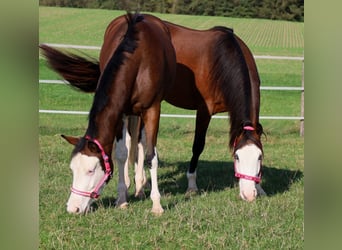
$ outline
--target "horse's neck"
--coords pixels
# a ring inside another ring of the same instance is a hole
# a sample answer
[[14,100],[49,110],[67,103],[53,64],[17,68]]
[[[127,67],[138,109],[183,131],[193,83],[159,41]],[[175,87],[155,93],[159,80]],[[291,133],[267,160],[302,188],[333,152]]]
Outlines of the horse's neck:
[[103,111],[98,113],[94,118],[94,120],[89,120],[88,130],[86,134],[93,138],[98,140],[104,148],[106,153],[110,156],[113,145],[114,140],[116,136],[120,136],[120,133],[122,129],[122,121],[121,117],[118,112],[113,112],[112,108],[107,109],[108,107],[103,110],[112,110],[108,112]]

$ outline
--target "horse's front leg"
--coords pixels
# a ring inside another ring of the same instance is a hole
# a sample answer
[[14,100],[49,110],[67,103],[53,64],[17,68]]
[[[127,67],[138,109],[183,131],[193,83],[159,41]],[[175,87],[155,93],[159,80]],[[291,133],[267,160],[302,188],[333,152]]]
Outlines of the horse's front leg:
[[150,197],[153,204],[151,212],[157,215],[162,214],[164,211],[160,203],[160,197],[161,197],[158,186],[157,170],[158,168],[158,156],[156,146],[157,140],[157,136],[159,124],[160,108],[160,103],[152,108],[150,108],[147,112],[143,114],[143,120],[145,125],[146,139],[147,148],[146,159],[147,164],[150,168],[151,184],[151,192]]
[[196,181],[197,176],[196,174],[196,170],[198,162],[200,155],[203,151],[205,144],[205,140],[207,129],[209,125],[211,118],[210,113],[209,115],[208,111],[206,107],[204,108],[199,108],[197,111],[196,120],[196,124],[194,140],[192,150],[193,155],[192,156],[189,168],[187,172],[188,186],[187,193],[196,192],[198,191],[198,189]]
[[118,197],[116,201],[116,206],[122,208],[126,208],[128,205],[128,191],[129,183],[127,183],[128,171],[128,159],[129,161],[128,155],[129,149],[127,146],[127,141],[126,141],[128,135],[127,130],[126,122],[124,122],[122,134],[122,138],[116,141],[115,154],[116,161],[118,165],[119,179],[117,192],[118,190]]

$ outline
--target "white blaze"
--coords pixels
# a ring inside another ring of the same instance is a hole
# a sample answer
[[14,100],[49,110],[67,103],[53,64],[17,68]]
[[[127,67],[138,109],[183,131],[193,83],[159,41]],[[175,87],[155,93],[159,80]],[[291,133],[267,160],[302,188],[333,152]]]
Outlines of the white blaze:
[[[252,144],[249,144],[237,150],[235,154],[236,154],[237,158],[235,161],[235,166],[238,173],[250,176],[258,176],[260,170],[261,164],[261,159],[262,153],[260,149],[256,145]],[[257,194],[256,183],[253,181],[240,178],[239,182],[240,194],[241,198],[245,200],[252,201],[256,198]]]

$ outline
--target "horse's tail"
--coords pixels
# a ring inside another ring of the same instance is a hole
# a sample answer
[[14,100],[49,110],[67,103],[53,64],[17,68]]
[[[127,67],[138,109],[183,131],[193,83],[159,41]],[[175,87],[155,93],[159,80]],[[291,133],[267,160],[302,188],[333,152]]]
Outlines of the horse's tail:
[[49,46],[45,44],[41,44],[40,47],[44,56],[47,60],[49,66],[56,72],[69,82],[71,86],[77,89],[88,93],[95,92],[100,75],[101,74],[98,61],[90,57],[86,58],[69,52],[62,52]]

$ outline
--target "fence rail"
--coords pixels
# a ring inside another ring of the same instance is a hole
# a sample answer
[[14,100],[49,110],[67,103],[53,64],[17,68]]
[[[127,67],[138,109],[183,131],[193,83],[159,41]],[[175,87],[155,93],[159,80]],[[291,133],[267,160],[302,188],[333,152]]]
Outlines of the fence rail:
[[[102,48],[99,46],[92,46],[80,45],[64,44],[46,43],[41,43],[52,47],[61,48],[69,48],[78,49],[95,50],[99,50]],[[304,57],[296,57],[282,56],[278,56],[260,55],[255,55],[254,58],[257,59],[262,59],[281,60],[296,60],[303,61],[304,59]]]
[[[278,90],[301,91],[305,89],[301,87],[286,87],[278,86],[280,87],[274,86],[260,86],[260,90]],[[70,84],[66,81],[64,80],[39,80],[39,83],[52,84]]]
[[[47,110],[41,109],[43,110],[39,110],[39,113],[52,114],[58,114],[77,115],[87,115],[90,113],[87,111],[79,111],[59,110]],[[259,119],[266,120],[304,120],[304,117],[288,116],[260,116]],[[166,118],[196,118],[196,115],[176,114],[162,114],[159,116]],[[214,119],[226,119],[230,117],[227,115],[215,115],[211,117]]]
[[[39,113],[58,114],[80,115],[88,115],[89,112],[85,111],[77,111],[57,110],[39,110]],[[258,118],[265,120],[304,120],[304,116],[261,116]],[[302,91],[305,89],[301,87],[281,87],[265,86],[261,86],[260,89],[263,90],[277,90],[298,91]],[[161,117],[172,118],[194,118],[197,116],[193,115],[189,115],[171,114],[161,114]],[[66,81],[62,80],[39,80],[39,83],[48,84],[70,84]],[[230,116],[215,115],[211,118],[218,119],[226,119]]]
[[[261,116],[258,118],[265,120],[301,120],[300,131],[300,135],[303,136],[304,134],[304,57],[275,56],[261,55],[255,55],[254,58],[257,59],[283,60],[294,60],[303,62],[302,77],[302,87],[294,87],[272,86],[261,86],[259,90],[269,90],[292,91],[301,91],[301,116]],[[81,45],[63,44],[47,43],[43,43],[51,47],[66,48],[80,49],[93,50],[99,50],[102,48],[99,46],[87,46]],[[84,115],[88,115],[89,112],[85,111],[77,111],[55,110],[39,110],[39,113],[58,114]],[[193,115],[167,114],[161,114],[161,117],[182,118],[194,118],[197,116]],[[68,81],[56,80],[39,80],[39,83],[56,84],[68,84]],[[218,119],[226,119],[230,116],[215,115],[211,118]]]

